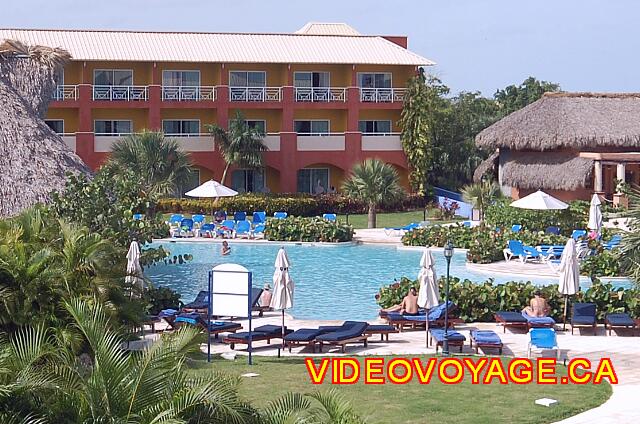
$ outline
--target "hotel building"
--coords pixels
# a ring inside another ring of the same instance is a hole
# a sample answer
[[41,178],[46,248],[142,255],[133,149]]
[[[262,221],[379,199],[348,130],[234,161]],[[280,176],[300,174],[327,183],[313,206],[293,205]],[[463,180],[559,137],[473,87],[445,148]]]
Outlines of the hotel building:
[[312,192],[319,180],[325,189],[339,186],[353,165],[369,157],[377,157],[395,166],[406,185],[407,165],[400,141],[398,124],[407,81],[420,66],[433,65],[431,61],[407,49],[407,36],[363,36],[346,24],[309,23],[294,34],[137,32],[131,31],[37,30],[0,29],[0,39],[16,39],[26,43],[65,48],[72,54],[72,61],[66,65],[47,115],[47,122],[90,167],[97,168],[107,157],[115,140],[124,135],[148,129],[160,130],[177,139],[181,147],[190,153],[198,172],[192,185],[221,177],[224,164],[212,137],[206,133],[206,125],[213,123],[226,127],[239,110],[250,124],[265,132],[265,167],[261,170],[232,169],[226,183],[240,191]]

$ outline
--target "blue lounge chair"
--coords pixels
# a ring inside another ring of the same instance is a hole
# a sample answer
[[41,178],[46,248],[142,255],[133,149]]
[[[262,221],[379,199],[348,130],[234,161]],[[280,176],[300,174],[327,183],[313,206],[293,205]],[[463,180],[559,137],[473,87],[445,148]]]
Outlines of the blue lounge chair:
[[264,237],[265,224],[263,223],[256,225],[253,229],[251,233],[251,237],[255,237],[260,234],[262,234]]
[[[179,328],[181,325],[185,324],[197,326],[206,331],[207,329],[207,324],[200,313],[181,313],[175,318],[174,323],[175,328]],[[211,320],[209,323],[209,330],[215,337],[217,339],[219,334],[223,332],[234,333],[242,328],[241,324],[230,321],[215,321]]]
[[277,211],[279,212],[275,212],[273,216],[277,219],[283,219],[287,218],[288,214],[287,212],[281,211]]
[[242,211],[238,212],[235,212],[234,215],[234,220],[237,222],[241,221],[245,221],[247,216],[246,212]]
[[626,313],[618,313],[614,314],[609,314],[605,316],[605,330],[608,330],[610,335],[613,328],[624,328],[633,330],[634,334],[636,329],[638,329],[638,323],[631,318],[631,316]]
[[215,224],[210,223],[206,223],[201,226],[198,231],[200,237],[215,237],[216,230],[215,228]]
[[[459,347],[459,351],[462,352],[462,348],[466,339],[466,337],[460,333],[454,330],[449,330],[447,333],[448,346],[455,346]],[[435,341],[436,349],[436,353],[438,352],[438,348],[444,344],[445,336],[445,330],[440,328],[430,328],[429,331],[432,341]]]
[[193,237],[194,235],[194,221],[190,218],[184,218],[180,223],[179,232],[179,236],[182,237],[186,237],[188,236]]
[[354,321],[346,321],[337,331],[327,332],[316,337],[316,341],[319,342],[319,349],[322,354],[323,344],[336,345],[340,346],[343,353],[345,352],[345,345],[352,343],[363,342],[365,347],[367,347],[367,341],[368,337],[365,333],[369,323]]
[[218,226],[217,227],[217,234],[224,237],[231,237],[235,229],[236,224],[235,221],[226,219]]
[[213,216],[214,220],[214,222],[219,223],[220,223],[227,219],[227,214],[225,211],[219,210],[215,212]]
[[573,230],[571,237],[575,240],[577,241],[579,239],[587,235],[587,231],[583,229],[575,229],[577,230]]
[[571,333],[574,334],[574,327],[592,327],[594,335],[596,335],[597,326],[596,313],[596,303],[573,303],[572,307],[571,326]]
[[301,328],[285,336],[285,347],[288,347],[290,353],[292,348],[293,347],[306,345],[311,347],[313,352],[315,353],[315,349],[316,339],[319,335],[333,331],[333,329],[321,328],[316,329],[306,328]]
[[495,321],[503,326],[504,333],[506,333],[506,327],[521,327],[527,330],[528,326],[528,322],[526,318],[522,316],[522,312],[506,311],[499,311],[494,314]]
[[560,350],[558,344],[555,330],[551,328],[532,328],[529,332],[530,339],[528,345],[528,358],[531,358],[532,349],[534,348],[546,350],[555,350],[557,358],[560,359]]
[[179,224],[184,218],[183,214],[172,214],[169,219],[168,223],[171,224]]
[[502,354],[503,347],[503,343],[499,335],[492,330],[479,330],[475,329],[470,331],[470,347],[475,347],[476,353],[479,353],[479,348],[483,348],[483,350],[489,348],[498,349],[498,353]]
[[252,223],[255,226],[266,222],[266,212],[263,211],[253,212]]
[[[402,331],[406,325],[411,328],[422,327],[426,326],[426,311],[422,308],[417,315],[405,315],[398,312],[391,312],[385,313],[381,312],[381,317],[400,331]],[[428,310],[428,318],[429,326],[436,326],[440,327],[444,326],[445,304],[442,303]],[[453,327],[457,319],[454,313],[456,306],[452,301],[449,301],[448,306],[448,323],[450,327]]]
[[564,245],[539,245],[535,248],[543,255],[543,259],[560,258],[564,249]]
[[323,219],[334,222],[337,220],[337,215],[333,213],[326,213],[322,215]]
[[387,227],[383,230],[387,236],[392,236],[390,235],[397,234],[401,235],[405,232],[408,232],[420,227],[420,224],[414,222],[401,227]]
[[191,216],[194,223],[195,224],[199,227],[200,226],[204,223],[205,219],[205,216],[201,214],[196,214]]
[[521,231],[523,227],[521,224],[514,224],[513,226],[512,224],[511,230],[512,232],[517,233]]
[[513,258],[518,257],[523,263],[530,259],[536,259],[538,260],[542,258],[542,254],[533,247],[529,246],[525,246],[521,241],[515,240],[508,240],[508,248],[503,250],[504,257],[507,262]]
[[183,305],[182,310],[184,312],[197,312],[206,313],[208,308],[208,291],[204,290],[198,293],[196,297],[193,301]]
[[555,226],[550,226],[546,228],[545,233],[549,234],[560,235],[561,230],[560,229],[559,227]]
[[622,239],[622,236],[618,234],[614,235],[613,235],[609,241],[604,243],[603,244],[604,249],[609,250],[611,250],[619,246],[620,243]]
[[[255,328],[252,332],[243,332],[228,334],[223,340],[224,343],[230,344],[230,348],[234,349],[236,344],[248,344],[250,338],[252,342],[262,341],[266,340],[269,345],[272,339],[281,339],[282,337],[283,330],[281,326],[271,325],[264,325]],[[293,331],[286,328],[285,325],[284,330],[285,337]]]
[[237,221],[235,226],[234,237],[243,236],[249,237],[251,234],[251,226],[250,222],[245,220],[240,220],[242,221]]
[[550,316],[542,317],[534,317],[530,316],[523,311],[521,313],[523,317],[527,320],[528,326],[530,328],[538,328],[542,327],[553,328],[556,324],[554,319]]

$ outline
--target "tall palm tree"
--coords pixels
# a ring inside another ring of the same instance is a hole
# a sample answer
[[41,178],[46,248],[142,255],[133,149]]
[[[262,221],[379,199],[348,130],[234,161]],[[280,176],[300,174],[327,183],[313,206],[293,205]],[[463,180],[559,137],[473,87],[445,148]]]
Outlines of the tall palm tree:
[[234,119],[230,121],[228,130],[213,124],[207,126],[208,132],[213,136],[226,164],[222,175],[221,182],[224,186],[229,167],[233,165],[244,168],[256,169],[262,167],[263,163],[263,152],[269,150],[263,142],[265,134],[259,129],[249,126],[241,112],[237,111]]
[[112,147],[112,151],[106,166],[115,171],[134,170],[141,180],[144,190],[153,198],[173,194],[181,187],[190,181],[193,171],[190,155],[179,148],[178,142],[174,139],[166,138],[162,132],[145,131],[137,134],[131,134],[116,141]]
[[462,192],[463,200],[468,203],[470,203],[473,208],[480,211],[480,220],[484,220],[484,212],[487,206],[491,205],[493,202],[501,196],[500,187],[493,181],[484,180],[479,183],[470,184],[463,187]]
[[345,194],[350,197],[365,202],[368,206],[368,228],[376,228],[376,208],[383,203],[391,202],[400,198],[404,195],[404,190],[400,187],[398,174],[394,167],[378,159],[367,159],[361,164],[356,164],[352,170],[352,175],[344,183],[342,189]]

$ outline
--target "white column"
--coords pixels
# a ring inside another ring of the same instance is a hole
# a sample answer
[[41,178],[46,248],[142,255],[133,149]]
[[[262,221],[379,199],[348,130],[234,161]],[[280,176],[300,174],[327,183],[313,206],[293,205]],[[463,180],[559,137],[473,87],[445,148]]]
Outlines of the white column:
[[618,163],[616,169],[616,179],[624,183],[626,182],[625,178],[625,164],[623,163]]
[[594,191],[597,193],[601,193],[603,190],[603,184],[602,165],[601,161],[596,160],[594,163]]

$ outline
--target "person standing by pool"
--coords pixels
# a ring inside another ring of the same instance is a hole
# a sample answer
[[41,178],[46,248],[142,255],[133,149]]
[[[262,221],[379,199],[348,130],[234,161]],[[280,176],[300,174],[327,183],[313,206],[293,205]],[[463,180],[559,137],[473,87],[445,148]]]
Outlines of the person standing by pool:
[[224,256],[229,255],[231,251],[231,249],[227,241],[223,241],[222,245],[221,254]]
[[393,306],[382,311],[387,312],[399,312],[404,315],[417,315],[419,310],[418,305],[418,298],[417,293],[415,287],[411,287],[407,295],[402,300],[401,304]]

